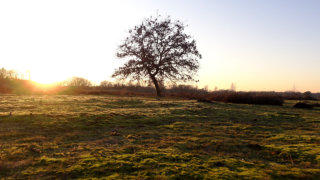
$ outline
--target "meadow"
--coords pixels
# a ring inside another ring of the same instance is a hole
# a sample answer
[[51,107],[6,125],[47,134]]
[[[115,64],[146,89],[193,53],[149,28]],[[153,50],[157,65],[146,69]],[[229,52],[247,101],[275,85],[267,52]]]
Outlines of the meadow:
[[67,95],[2,95],[0,99],[0,178],[31,179],[68,179],[72,178],[139,179],[291,179],[299,179],[303,178],[316,179],[320,176],[320,108],[308,109],[297,109],[292,107],[297,101],[285,101],[284,106],[251,105],[216,102],[210,103],[197,102],[196,100],[166,99],[157,100],[149,97],[130,97],[81,95],[77,96]]

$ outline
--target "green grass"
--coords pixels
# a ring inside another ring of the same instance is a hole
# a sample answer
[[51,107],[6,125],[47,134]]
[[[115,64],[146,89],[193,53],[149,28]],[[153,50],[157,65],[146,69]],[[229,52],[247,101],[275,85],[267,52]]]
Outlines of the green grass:
[[160,101],[150,98],[141,98],[102,96],[0,96],[0,178],[45,179],[95,178],[118,179],[240,179],[294,179],[304,178],[315,179],[320,176],[320,109],[305,110],[291,108],[296,101],[287,101],[283,107],[250,105],[228,104],[216,102],[212,104],[201,103],[190,100],[176,100],[164,99]]

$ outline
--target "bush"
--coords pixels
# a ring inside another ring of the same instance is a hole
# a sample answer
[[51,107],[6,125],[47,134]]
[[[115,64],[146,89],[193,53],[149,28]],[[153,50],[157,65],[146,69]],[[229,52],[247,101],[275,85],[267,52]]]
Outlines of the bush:
[[308,103],[299,102],[297,103],[292,107],[296,108],[311,109],[313,108],[313,105],[307,104]]
[[319,103],[315,103],[314,105],[313,103],[313,107],[320,107],[320,104]]
[[249,104],[266,105],[277,105],[282,106],[284,102],[283,98],[280,96],[274,93],[270,92],[244,92],[224,91],[217,91],[211,93],[208,98],[209,100],[226,102],[229,103]]
[[200,99],[197,99],[197,102],[210,103],[212,103],[212,101],[207,99],[202,98],[198,98]]

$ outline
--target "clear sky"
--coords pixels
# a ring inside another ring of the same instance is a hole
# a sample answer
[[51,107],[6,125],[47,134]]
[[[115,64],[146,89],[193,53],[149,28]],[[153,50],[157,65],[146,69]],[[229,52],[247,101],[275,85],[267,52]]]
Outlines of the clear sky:
[[115,68],[121,65],[121,61],[116,59],[115,54],[117,47],[126,36],[128,29],[141,22],[144,18],[157,13],[173,16],[172,18],[181,20],[188,25],[187,32],[197,40],[198,46],[203,58],[200,62],[199,81],[198,85],[202,87],[208,85],[210,89],[229,89],[232,82],[236,84],[237,90],[272,90],[281,91],[292,90],[294,85],[298,91],[307,91],[320,92],[320,1],[316,0],[261,0],[257,1],[249,0],[206,0],[160,0],[132,0],[84,1],[80,0],[28,1],[2,0],[0,4],[0,66],[9,69],[14,69],[20,72],[30,71],[33,80],[45,83],[64,80],[73,76],[81,76],[98,83],[99,81],[106,80],[112,81],[111,75]]

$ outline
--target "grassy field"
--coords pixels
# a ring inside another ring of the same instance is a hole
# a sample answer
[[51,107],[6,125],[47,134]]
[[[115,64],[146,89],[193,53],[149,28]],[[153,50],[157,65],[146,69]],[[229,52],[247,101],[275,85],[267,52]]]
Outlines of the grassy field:
[[226,179],[238,178],[243,179],[281,179],[306,178],[315,179],[320,176],[320,109],[306,110],[292,108],[294,101],[287,101],[283,107],[216,103],[211,104],[201,103],[191,100],[174,100],[164,99],[160,101],[150,98],[99,96],[0,96],[0,178],[43,178],[47,179],[54,178],[67,179],[76,178],[145,179],[211,179],[215,178]]

